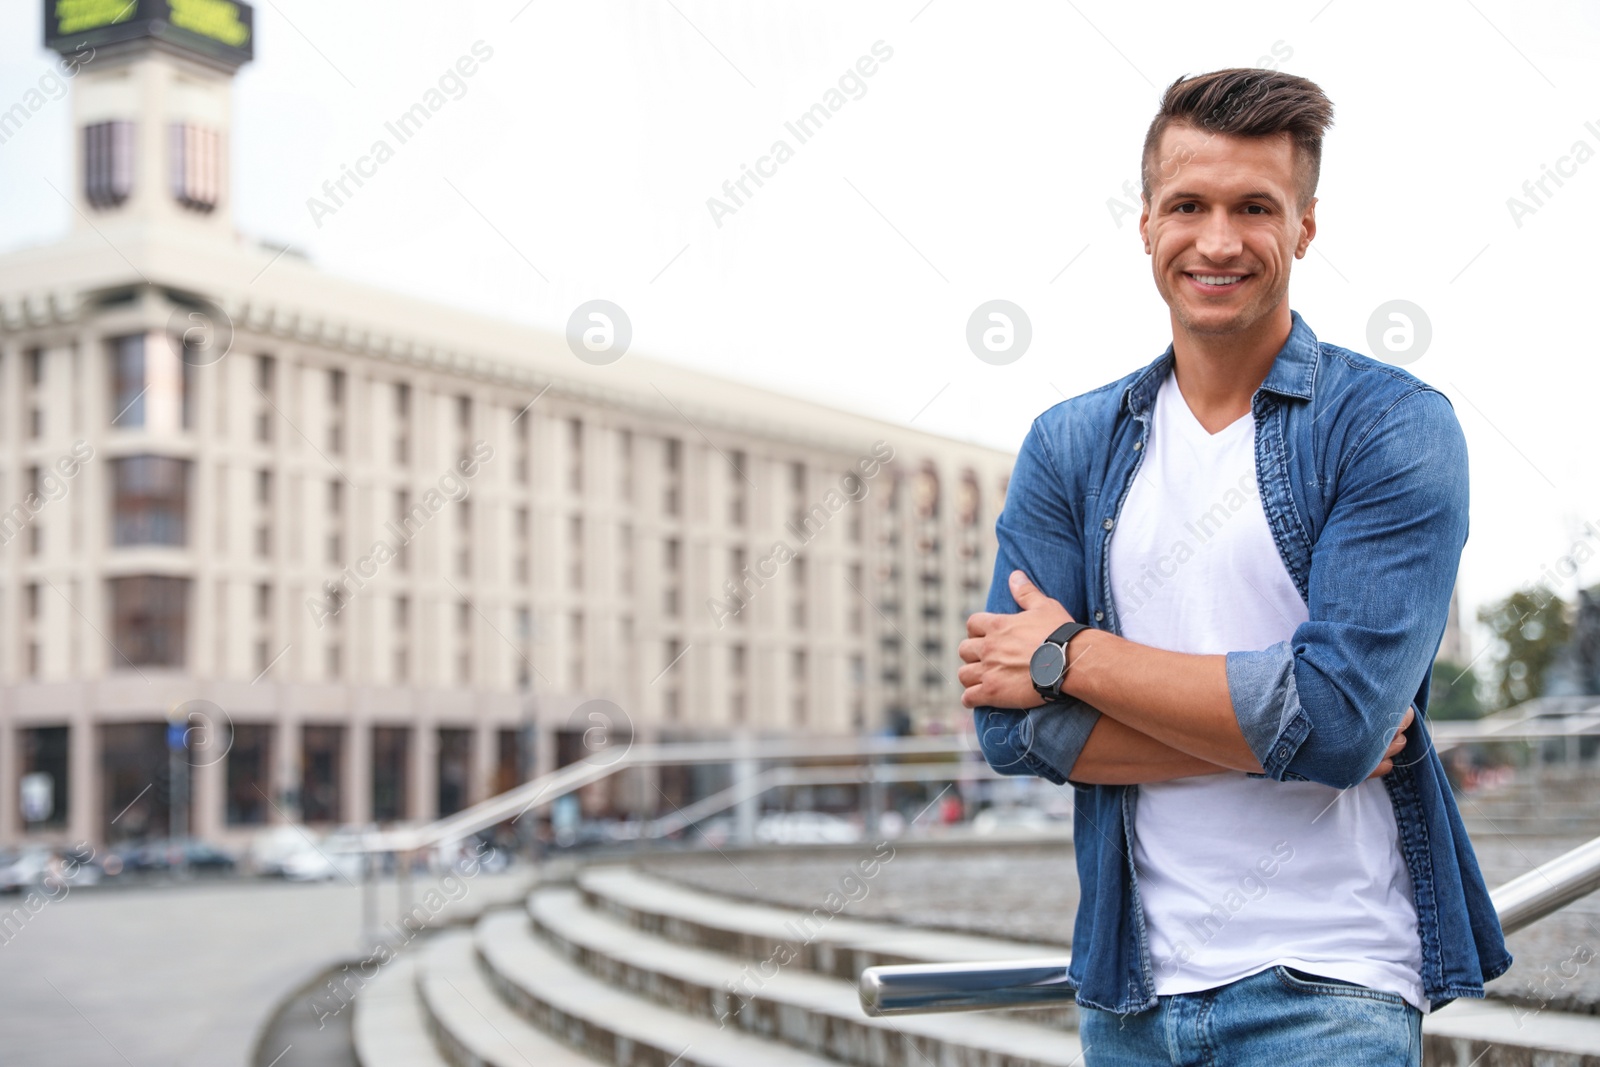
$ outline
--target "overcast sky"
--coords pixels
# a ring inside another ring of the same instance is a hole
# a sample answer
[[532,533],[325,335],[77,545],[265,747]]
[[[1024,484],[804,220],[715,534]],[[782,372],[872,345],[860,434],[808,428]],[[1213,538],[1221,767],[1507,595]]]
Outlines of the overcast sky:
[[[1154,287],[1126,193],[1161,89],[1182,73],[1268,64],[1319,82],[1337,108],[1325,150],[1313,252],[1294,264],[1291,302],[1323,340],[1370,353],[1367,324],[1380,305],[1406,299],[1428,316],[1432,342],[1406,367],[1450,396],[1471,445],[1472,515],[1460,586],[1468,610],[1534,580],[1600,517],[1594,412],[1600,404],[1593,329],[1600,188],[1600,4],[1569,2],[1320,0],[1214,5],[944,1],[853,3],[693,0],[326,3],[277,0],[256,5],[256,60],[237,77],[234,124],[236,226],[251,237],[291,244],[328,271],[558,331],[578,303],[602,297],[626,309],[636,350],[931,431],[1014,450],[1041,409],[1147,364],[1171,341],[1169,316]],[[45,182],[69,183],[69,106],[50,104],[0,149],[0,251],[49,242],[69,229],[69,210]],[[19,100],[50,66],[32,0],[0,13],[0,110]],[[969,316],[993,298],[1021,306],[1033,326],[1028,352],[1000,367],[976,358],[965,340]],[[419,134],[400,146],[386,128],[476,46],[483,60]],[[321,189],[382,138],[395,150],[354,197],[334,206]],[[736,205],[722,190],[782,139],[793,151]],[[804,144],[785,126],[841,85],[844,105]],[[1550,167],[1567,173],[1532,201],[1522,190]],[[1584,585],[1600,580],[1600,558],[1579,571]]]

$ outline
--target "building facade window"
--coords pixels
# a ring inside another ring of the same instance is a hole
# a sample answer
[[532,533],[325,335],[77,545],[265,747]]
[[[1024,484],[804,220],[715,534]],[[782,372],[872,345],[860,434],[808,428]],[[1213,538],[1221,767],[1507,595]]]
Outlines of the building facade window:
[[272,795],[270,775],[272,746],[274,727],[267,724],[241,724],[233,724],[230,745],[227,751],[226,782],[226,821],[229,826],[263,825],[268,821],[270,808],[266,799]]
[[438,731],[437,764],[437,816],[442,817],[455,813],[468,805],[472,746],[472,730],[441,727]]
[[111,399],[111,424],[120,428],[135,429],[145,426],[145,337],[141,335],[129,335],[111,339],[109,343],[110,350],[112,394]]
[[22,779],[22,799],[21,820],[25,829],[30,831],[66,828],[68,824],[70,793],[69,726],[44,726],[18,729],[17,734],[20,748]]
[[84,130],[84,157],[85,197],[92,207],[103,210],[120,205],[131,194],[134,170],[135,126],[131,121],[109,121],[85,125]]
[[185,208],[202,213],[209,213],[217,206],[221,193],[221,138],[217,130],[188,123],[174,123],[169,126],[169,158],[171,191],[175,200]]
[[110,579],[113,653],[111,669],[148,666],[161,667],[183,667],[185,662],[186,626],[190,581],[185,578],[165,576],[138,576]]
[[664,443],[664,481],[662,503],[663,513],[671,518],[680,516],[682,508],[682,442],[676,438],[667,438]]
[[186,460],[154,455],[142,455],[117,459],[112,462],[113,501],[112,506],[112,543],[117,546],[148,545],[181,546],[187,544],[186,529],[191,463]]
[[272,429],[275,415],[271,398],[274,390],[275,366],[275,357],[268,355],[258,355],[256,359],[256,376],[255,387],[260,399],[256,417],[256,439],[258,443],[267,444],[272,441]]
[[136,334],[110,338],[107,343],[110,363],[109,378],[111,387],[109,424],[119,430],[146,429],[158,431],[174,431],[191,428],[194,366],[178,356],[178,347],[163,339],[157,349],[151,350],[146,334]]
[[411,392],[409,384],[401,382],[395,384],[394,389],[396,431],[394,439],[394,462],[403,465],[409,462],[410,452],[409,446],[410,436],[410,402]]
[[581,420],[573,418],[568,420],[568,486],[571,493],[582,494],[584,481],[584,450],[583,424]]
[[344,820],[344,727],[331,725],[305,725],[302,729],[302,757],[301,816],[305,823],[336,823]]
[[379,822],[391,822],[407,819],[409,803],[408,776],[411,732],[409,728],[377,726],[373,728],[372,747],[372,820]]

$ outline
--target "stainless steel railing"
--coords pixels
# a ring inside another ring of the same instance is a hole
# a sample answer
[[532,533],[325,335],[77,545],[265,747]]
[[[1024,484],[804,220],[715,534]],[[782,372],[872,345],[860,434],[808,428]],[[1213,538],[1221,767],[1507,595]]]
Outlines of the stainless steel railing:
[[[1049,1006],[1073,1001],[1074,994],[1065,981],[1070,955],[1030,960],[881,966],[864,969],[859,981],[860,1002],[867,1016],[885,1016]],[[1505,933],[1515,932],[1600,888],[1600,838],[1596,838],[1495,889],[1490,895]]]
[[[415,852],[445,842],[459,840],[543,806],[582,787],[631,768],[708,763],[732,764],[743,769],[734,776],[741,780],[760,773],[760,765],[827,758],[864,761],[900,756],[957,756],[957,761],[945,766],[960,769],[960,776],[988,779],[1001,777],[975,756],[976,744],[969,734],[937,737],[872,738],[816,738],[774,741],[688,742],[631,745],[618,752],[607,750],[534,779],[442,819],[420,826],[370,832],[347,850],[368,853]],[[853,780],[870,781],[869,775]]]
[[[741,809],[742,843],[753,844],[756,804],[763,792],[784,786],[856,783],[872,787],[907,781],[1001,780],[1001,776],[980,759],[972,735],[958,734],[936,737],[856,738],[816,738],[624,745],[620,751],[606,749],[453,814],[421,826],[366,830],[318,851],[360,856],[362,889],[361,925],[364,937],[374,937],[380,921],[377,879],[384,856],[397,856],[397,908],[404,915],[412,905],[411,869],[414,856],[441,844],[463,840],[483,830],[547,806],[562,797],[628,769],[717,762],[734,766],[734,786],[650,821],[640,836],[653,839],[681,830],[695,822],[731,808]],[[848,761],[846,766],[807,767],[794,764],[820,759]],[[887,762],[897,757],[955,757],[951,759],[909,763]]]

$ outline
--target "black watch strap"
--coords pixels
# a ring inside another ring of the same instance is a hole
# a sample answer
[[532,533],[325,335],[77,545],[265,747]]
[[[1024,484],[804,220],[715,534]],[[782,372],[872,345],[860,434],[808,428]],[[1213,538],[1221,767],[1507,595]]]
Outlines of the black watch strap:
[[1050,642],[1062,646],[1064,651],[1067,644],[1073,636],[1082,631],[1091,628],[1088,624],[1074,621],[1070,621],[1061,625],[1045,639]]

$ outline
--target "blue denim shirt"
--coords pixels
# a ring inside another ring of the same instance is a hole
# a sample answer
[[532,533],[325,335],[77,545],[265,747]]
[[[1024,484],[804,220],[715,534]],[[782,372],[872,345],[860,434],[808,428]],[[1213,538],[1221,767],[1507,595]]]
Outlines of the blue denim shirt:
[[[1421,945],[1423,987],[1435,1010],[1459,996],[1476,996],[1511,965],[1499,923],[1426,723],[1431,667],[1442,638],[1468,522],[1468,464],[1464,437],[1449,399],[1404,370],[1319,340],[1295,311],[1290,335],[1252,399],[1258,486],[1272,538],[1309,611],[1288,642],[1226,654],[1226,678],[1242,733],[1269,779],[1310,780],[1341,789],[1360,783],[1375,768],[1408,705],[1418,712],[1391,772],[1382,779],[1394,805],[1401,849],[1412,878]],[[1078,620],[1120,634],[1108,573],[1110,536],[1148,440],[1154,397],[1173,364],[1171,346],[1156,361],[1120,380],[1056,405],[1035,420],[1019,452],[997,524],[998,550],[987,609],[1015,613],[1007,575],[1019,568]],[[1080,1004],[1116,1012],[1142,1011],[1157,1004],[1144,920],[1132,858],[1137,786],[1081,784],[1070,773],[1100,712],[1079,701],[1021,711],[981,706],[974,709],[978,742],[989,765],[1002,774],[1032,775],[1075,786],[1075,843],[1080,892],[1069,975]]]

